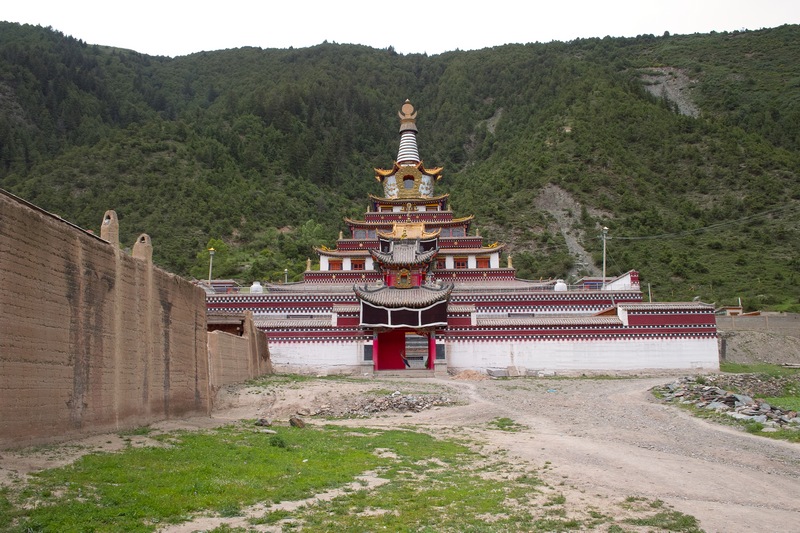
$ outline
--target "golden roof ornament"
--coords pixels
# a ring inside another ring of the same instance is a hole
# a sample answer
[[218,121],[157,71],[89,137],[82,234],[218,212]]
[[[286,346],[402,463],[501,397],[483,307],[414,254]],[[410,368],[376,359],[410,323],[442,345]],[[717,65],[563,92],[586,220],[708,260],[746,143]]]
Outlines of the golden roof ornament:
[[401,123],[399,131],[402,132],[410,130],[416,132],[418,132],[415,121],[417,114],[413,106],[408,99],[407,99],[398,114]]

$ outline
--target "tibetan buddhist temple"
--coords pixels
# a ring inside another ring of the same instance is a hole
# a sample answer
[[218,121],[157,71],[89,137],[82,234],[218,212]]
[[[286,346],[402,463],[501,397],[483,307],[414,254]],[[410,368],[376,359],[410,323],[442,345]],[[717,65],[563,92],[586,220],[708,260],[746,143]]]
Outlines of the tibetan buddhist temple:
[[334,248],[320,246],[314,250],[319,258],[317,269],[309,259],[302,283],[260,284],[255,291],[217,285],[208,291],[208,310],[215,315],[253,311],[257,326],[268,334],[273,365],[278,371],[360,373],[412,370],[434,374],[448,371],[501,369],[516,374],[538,372],[705,368],[718,369],[716,330],[713,306],[701,303],[643,303],[636,270],[603,282],[570,288],[559,280],[544,282],[518,279],[509,256],[501,267],[502,243],[486,243],[471,227],[473,216],[456,217],[449,207],[449,194],[436,195],[436,185],[443,177],[442,167],[427,167],[419,156],[417,112],[408,100],[401,108],[397,159],[387,168],[374,170],[382,195],[370,195],[367,209],[362,220],[344,219],[348,235],[341,232]]

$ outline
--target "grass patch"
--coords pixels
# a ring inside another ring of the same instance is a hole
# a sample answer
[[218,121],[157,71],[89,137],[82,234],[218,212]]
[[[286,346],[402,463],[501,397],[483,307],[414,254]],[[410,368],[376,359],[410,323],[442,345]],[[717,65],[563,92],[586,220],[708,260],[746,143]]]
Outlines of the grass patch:
[[528,427],[518,423],[509,418],[502,417],[500,418],[496,418],[488,423],[491,428],[511,432],[515,432],[526,429]]
[[120,437],[145,436],[151,434],[152,428],[148,426],[140,426],[140,427],[123,430],[117,433]]
[[800,378],[800,369],[784,367],[784,366],[765,363],[746,364],[725,362],[720,364],[720,369],[722,372],[739,374],[752,373],[772,377],[777,377]]
[[769,397],[763,399],[771,405],[778,407],[784,410],[789,410],[793,411],[800,412],[800,396],[792,395],[793,396]]
[[[302,499],[322,490],[349,482],[364,469],[375,468],[388,463],[371,452],[374,445],[384,446],[384,440],[395,441],[395,453],[416,456],[407,448],[416,449],[431,445],[432,438],[403,432],[390,432],[367,438],[344,435],[344,429],[304,430],[277,427],[278,435],[268,435],[240,427],[228,427],[205,433],[179,433],[156,437],[171,444],[166,447],[131,448],[122,453],[87,455],[67,467],[39,472],[14,502],[20,530],[53,531],[85,530],[152,531],[153,525],[182,522],[195,513],[210,512],[231,516],[240,512],[241,507],[265,500]],[[283,445],[273,445],[273,437],[279,437]]]
[[[625,519],[624,523],[637,526],[656,528],[661,531],[670,531],[692,533],[702,533],[696,518],[671,509],[660,499],[652,500],[639,497],[629,497],[621,504],[623,508],[644,514],[645,515]],[[622,531],[625,529],[616,529],[616,524],[608,531]]]
[[702,533],[697,521],[694,517],[672,510],[668,511],[663,511],[649,517],[625,519],[625,522],[632,525],[658,528],[662,530],[669,531],[692,533]]

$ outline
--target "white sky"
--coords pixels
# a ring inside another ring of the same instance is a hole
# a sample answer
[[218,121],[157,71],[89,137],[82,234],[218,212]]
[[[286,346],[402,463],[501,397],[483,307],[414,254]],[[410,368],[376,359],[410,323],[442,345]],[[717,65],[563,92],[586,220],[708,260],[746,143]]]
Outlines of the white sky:
[[112,0],[10,0],[0,6],[0,20],[48,26],[89,43],[132,49],[150,55],[178,56],[197,52],[252,46],[263,48],[309,47],[325,41],[366,45],[381,49],[391,45],[399,53],[426,53],[432,55],[457,49],[470,50],[511,43],[566,41],[581,37],[660,35],[667,31],[673,34],[707,33],[713,31],[753,30],[800,23],[800,0],[494,0],[479,2],[468,0],[339,0],[258,0],[220,2],[172,0],[140,0],[125,3]]

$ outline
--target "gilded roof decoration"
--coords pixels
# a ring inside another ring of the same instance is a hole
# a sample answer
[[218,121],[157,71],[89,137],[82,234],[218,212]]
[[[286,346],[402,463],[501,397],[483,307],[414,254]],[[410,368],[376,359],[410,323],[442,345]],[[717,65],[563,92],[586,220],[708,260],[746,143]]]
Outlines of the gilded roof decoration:
[[376,231],[378,236],[388,239],[428,239],[433,238],[439,235],[442,230],[438,228],[433,231],[426,231],[424,222],[401,222],[394,223],[391,232],[380,231]]
[[437,181],[442,178],[443,167],[438,167],[426,168],[423,161],[409,165],[400,165],[395,160],[391,169],[384,169],[374,168],[375,178],[378,182],[383,182],[384,179],[390,176],[395,175],[404,170],[412,172],[415,171],[432,177]]

